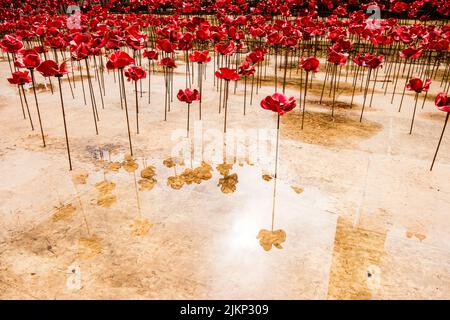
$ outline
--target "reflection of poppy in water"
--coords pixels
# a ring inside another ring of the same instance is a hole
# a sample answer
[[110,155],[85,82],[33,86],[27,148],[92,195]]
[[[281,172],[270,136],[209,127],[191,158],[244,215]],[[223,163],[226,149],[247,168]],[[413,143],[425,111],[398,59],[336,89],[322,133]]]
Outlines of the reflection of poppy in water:
[[114,182],[103,180],[103,181],[96,184],[95,186],[99,192],[97,200],[97,205],[108,208],[117,201],[117,197],[111,192],[115,189],[116,185]]
[[131,235],[136,237],[143,236],[147,235],[149,231],[153,226],[148,219],[142,218],[137,218],[131,226],[130,224],[131,230]]
[[147,190],[151,190],[156,185],[157,181],[154,177],[156,174],[156,170],[154,166],[147,166],[142,170],[140,174],[142,179],[139,180],[138,183],[140,187],[140,191]]
[[[203,181],[208,180],[212,178],[212,172],[211,174],[212,168],[207,162],[202,162],[201,166],[194,168],[187,168],[179,175],[176,174],[173,176],[168,177],[167,184],[173,188],[173,189],[178,190],[182,188],[185,184],[189,185],[193,183],[199,184]],[[173,164],[167,161],[167,165],[171,165]]]
[[238,182],[238,176],[236,173],[230,174],[230,170],[233,168],[233,164],[222,163],[222,164],[217,165],[216,169],[223,177],[219,179],[217,186],[220,186],[221,191],[224,193],[232,193],[236,191],[236,185]]
[[286,238],[286,232],[283,230],[279,229],[274,231],[270,231],[265,229],[261,229],[263,230],[260,230],[256,238],[260,240],[258,241],[265,251],[268,251],[272,249],[272,245],[279,249],[282,249],[281,243],[285,242]]
[[222,177],[224,178],[220,178],[218,184],[218,186],[220,186],[222,192],[225,193],[232,193],[236,191],[236,185],[238,182],[238,177],[236,173],[232,173],[234,174],[227,174]]
[[138,169],[139,166],[135,161],[131,155],[127,154],[124,158],[124,162],[122,164],[123,169],[129,173],[133,172]]

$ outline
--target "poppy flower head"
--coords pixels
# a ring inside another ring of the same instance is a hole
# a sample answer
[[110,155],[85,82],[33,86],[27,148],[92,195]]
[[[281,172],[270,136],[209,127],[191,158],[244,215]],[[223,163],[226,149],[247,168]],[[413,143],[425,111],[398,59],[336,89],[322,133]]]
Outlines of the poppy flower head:
[[113,52],[109,57],[109,59],[106,65],[107,69],[122,69],[125,67],[135,63],[134,59],[129,56],[126,52],[118,50],[118,51]]
[[0,48],[4,51],[10,53],[15,53],[19,51],[19,50],[23,48],[23,44],[20,38],[13,35],[6,34],[0,42]]
[[89,45],[84,42],[81,42],[79,45],[71,46],[71,55],[73,59],[78,61],[86,58],[92,54],[94,52],[93,51]]
[[415,91],[416,93],[420,93],[423,91],[428,91],[431,83],[432,82],[431,79],[426,79],[424,84],[424,82],[421,79],[417,78],[412,78],[414,79],[410,79],[407,85],[407,89],[411,91]]
[[302,58],[301,60],[300,67],[306,71],[310,71],[317,72],[319,71],[319,64],[320,64],[319,60],[315,57],[311,57],[304,59]]
[[274,94],[263,99],[260,104],[263,109],[269,110],[275,112],[276,112],[280,115],[284,115],[285,113],[290,111],[294,109],[296,106],[295,98],[293,97],[288,98],[284,95],[279,93],[274,93]]
[[58,66],[58,65],[55,61],[51,60],[45,60],[35,69],[39,72],[45,77],[53,76],[57,77],[61,77],[65,74],[69,73],[65,62]]
[[35,46],[34,49],[36,52],[36,53],[41,54],[47,52],[47,48],[46,50],[45,46],[41,45],[43,46]]
[[24,55],[19,55],[16,59],[15,65],[20,68],[34,69],[38,67],[42,61],[37,53],[29,53]]
[[233,80],[237,80],[239,79],[239,75],[238,74],[234,69],[226,68],[218,68],[220,69],[215,72],[215,76],[220,79],[223,79],[227,81]]
[[143,48],[144,48],[144,44],[145,40],[143,37],[137,37],[131,34],[126,36],[125,41],[129,48],[133,49],[134,50],[139,50]]
[[264,61],[264,53],[262,50],[258,50],[254,49],[256,50],[249,52],[246,57],[246,61],[252,64],[256,64],[260,62]]
[[161,59],[160,64],[160,65],[164,66],[168,68],[176,68],[177,66],[174,59],[168,57]]
[[250,76],[254,74],[255,72],[255,67],[250,65],[251,64],[247,61],[243,61],[240,66],[238,70],[238,73],[243,76]]
[[125,73],[124,73],[127,78],[128,81],[134,80],[132,81],[137,81],[141,79],[145,79],[147,74],[146,75],[146,71],[142,68],[138,66],[131,66],[125,70]]
[[211,57],[208,50],[204,50],[206,51],[195,51],[189,55],[189,60],[193,62],[202,63],[206,63],[211,61]]
[[57,49],[61,50],[66,48],[68,44],[63,38],[59,36],[54,36],[56,37],[51,37],[46,40],[46,44],[51,48],[53,49]]
[[158,60],[158,52],[154,50],[145,50],[143,53],[143,57],[148,58],[150,60]]
[[220,54],[223,55],[230,55],[234,53],[236,49],[236,45],[234,41],[230,41],[229,43],[218,43],[214,46],[214,50]]
[[370,54],[366,54],[363,64],[363,65],[372,69],[375,69],[382,65],[382,64],[384,60],[384,56],[382,55],[378,56]]
[[443,111],[444,112],[450,112],[450,96],[443,92],[442,92],[438,94],[435,99],[435,104],[439,110]]
[[407,47],[399,52],[400,57],[403,58],[417,58],[421,56],[422,54],[422,50],[420,49],[415,48],[411,47]]
[[15,71],[17,72],[12,73],[12,78],[7,78],[7,79],[10,84],[19,85],[23,85],[31,82],[31,78],[29,75],[28,71],[22,71],[24,72],[19,71]]
[[338,52],[332,49],[330,49],[329,52],[328,61],[337,65],[346,65],[347,55],[340,52]]
[[167,39],[159,39],[158,41],[157,39],[156,47],[157,49],[163,51],[167,53],[172,53],[175,51],[176,45],[172,43]]
[[282,42],[283,38],[281,34],[280,33],[275,31],[276,32],[273,32],[267,36],[267,43],[274,46],[278,45]]
[[200,95],[198,90],[196,89],[193,90],[188,88],[184,90],[180,89],[177,95],[178,100],[182,102],[185,102],[189,104],[193,102],[194,101],[200,100]]
[[353,62],[359,66],[363,66],[365,62],[365,57],[359,54],[358,54],[353,58]]

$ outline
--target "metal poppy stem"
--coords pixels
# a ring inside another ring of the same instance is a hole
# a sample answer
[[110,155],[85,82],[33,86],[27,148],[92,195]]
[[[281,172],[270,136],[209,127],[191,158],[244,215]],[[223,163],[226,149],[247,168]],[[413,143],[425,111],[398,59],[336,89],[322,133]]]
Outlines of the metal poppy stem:
[[275,164],[274,177],[274,181],[273,198],[272,217],[272,222],[271,229],[273,232],[274,225],[274,221],[276,202],[276,197],[277,177],[278,159],[279,141],[280,121],[280,115],[278,112],[277,117],[277,128],[276,147]]
[[150,95],[151,89],[151,79],[150,75],[151,71],[150,60],[149,61],[149,72],[148,76],[149,74],[148,90],[148,104],[152,103],[151,102],[151,93]]
[[30,112],[29,108],[28,103],[25,92],[23,85],[21,85],[19,86],[22,91],[23,96],[24,100],[28,115],[29,118],[32,131],[34,131],[34,127]]
[[418,94],[420,93],[416,93],[415,98],[415,102],[413,114],[411,124],[410,130],[409,134],[411,135],[412,133],[414,122],[416,111],[417,104],[418,102],[418,97],[419,99]]
[[447,114],[443,129],[437,146],[433,160],[431,166],[430,171],[432,171],[436,158],[438,153],[443,136],[447,125],[450,114],[450,112],[447,112]]
[[85,92],[84,81],[81,65],[80,61],[78,61],[78,66],[80,71],[80,75],[82,84],[82,89],[84,101],[84,104],[87,105]]
[[164,117],[164,121],[167,121],[167,112],[168,94],[168,72],[166,67],[164,67],[164,72],[165,88],[166,88],[165,95],[165,102]]
[[332,107],[332,117],[334,117],[335,101],[336,95],[337,71],[337,64],[335,64],[335,67],[333,72],[332,81],[332,86],[330,87],[330,91],[332,87],[333,88],[333,92]]
[[43,129],[40,113],[40,111],[37,98],[36,90],[35,86],[34,69],[28,69],[30,70],[33,87],[33,90],[35,101],[38,117],[40,127],[41,135],[43,143],[43,147],[46,147],[46,144]]
[[244,111],[243,109],[244,113],[244,117],[246,114],[246,97],[247,93],[246,95],[247,83],[247,76],[244,76],[244,109],[243,107]]
[[[391,99],[391,104],[393,104],[393,102],[395,95],[396,90],[399,76],[401,67],[401,61],[398,65],[398,63],[394,66],[394,74],[396,75],[395,79],[394,86]],[[397,67],[398,66],[398,70],[397,70],[396,66]],[[406,63],[406,62],[407,61],[403,62]]]
[[191,103],[188,103],[187,121],[187,137],[189,137],[190,121],[190,107]]
[[308,79],[309,71],[306,71],[306,83],[303,102],[302,119],[301,129],[303,130],[304,126],[304,121],[306,105],[306,99],[308,84]]
[[198,63],[198,73],[199,91],[200,95],[199,104],[199,120],[201,120],[201,116],[202,108],[201,109],[202,101],[202,66],[204,66],[200,63]]
[[63,98],[61,82],[61,76],[57,76],[59,86],[60,96],[61,105],[62,111],[63,119],[65,134],[66,145],[67,149],[69,164],[70,171],[72,171],[72,165],[70,151],[68,136],[66,120],[65,116],[65,112]]
[[[126,95],[124,94],[123,96],[125,108],[126,118],[128,134],[130,151],[131,156],[133,156],[133,152],[131,138],[131,134],[129,122],[129,117],[128,112]],[[121,81],[123,88],[124,91],[122,92],[125,92],[123,69],[124,68],[119,68],[120,72]]]
[[222,87],[223,79],[218,79],[219,83],[219,110],[219,114],[221,113],[222,103]]
[[369,108],[373,107],[372,106],[372,103],[375,89],[378,75],[378,71],[379,69],[377,68],[375,73],[375,77],[372,89],[370,102],[369,103]]
[[253,92],[254,84],[255,74],[252,75],[252,79],[251,86],[252,84],[251,91],[250,102],[250,106],[252,105],[253,99]]
[[139,109],[138,98],[138,94],[137,81],[135,81],[135,96],[136,114],[136,122],[137,134],[139,134]]
[[407,75],[405,84],[404,86],[401,100],[398,112],[401,112],[402,105],[404,98],[405,93],[407,84],[408,83],[411,71],[412,62],[411,64],[410,62]]
[[10,70],[11,73],[13,73],[13,71],[11,63],[11,59],[9,55],[9,52],[7,52],[7,57]]
[[226,133],[227,117],[228,94],[229,80],[225,80],[224,97],[224,106],[225,110],[224,119],[224,133]]
[[277,71],[278,67],[277,69],[277,59],[278,61],[277,54],[277,47],[275,44],[275,92],[277,92],[277,84],[278,80]]
[[[120,100],[121,108],[123,111],[123,94],[121,82],[121,78],[119,74],[118,76],[118,82],[119,88]],[[115,69],[113,72],[113,73],[115,77]]]
[[320,104],[322,103],[323,95],[326,84],[327,79],[328,77],[330,66],[330,65],[327,61],[325,74],[324,79],[324,80],[322,88],[321,95],[319,103]]
[[88,83],[90,92],[90,96],[92,109],[94,121],[96,133],[97,136],[98,134],[98,128],[97,124],[98,118],[98,113],[96,116],[96,107],[94,106],[95,104],[95,98],[94,94],[90,77],[90,73],[89,71],[87,59],[85,59],[85,64],[87,69]]
[[283,82],[282,89],[283,95],[285,92],[286,82],[287,72],[288,60],[289,56],[289,52],[288,48],[285,48],[286,53],[285,54],[284,72],[283,77]]
[[352,98],[351,99],[350,108],[352,108],[353,104],[354,97],[357,81],[358,76],[359,74],[360,68],[359,64],[356,70],[356,73],[353,83]]
[[364,91],[364,98],[361,112],[360,121],[361,123],[365,107],[366,100],[368,91],[369,83],[370,82],[371,70],[373,69],[369,68],[367,77],[366,84]]
[[20,85],[17,85],[17,89],[18,91],[21,104],[21,107],[23,115],[23,119],[25,120],[26,118],[25,110],[23,102],[21,88],[20,90]]

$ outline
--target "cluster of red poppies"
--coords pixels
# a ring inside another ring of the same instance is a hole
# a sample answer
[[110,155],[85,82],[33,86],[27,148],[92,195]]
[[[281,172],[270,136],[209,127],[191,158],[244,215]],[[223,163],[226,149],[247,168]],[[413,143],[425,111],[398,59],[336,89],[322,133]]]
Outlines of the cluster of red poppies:
[[[263,99],[261,106],[282,115],[295,107],[295,99],[284,96],[288,73],[289,60],[298,62],[303,103],[302,129],[304,118],[308,85],[312,85],[312,73],[318,72],[323,57],[325,74],[320,104],[328,84],[332,95],[332,116],[334,111],[336,93],[343,68],[354,72],[351,106],[359,80],[364,96],[360,120],[362,119],[367,97],[371,107],[379,70],[388,62],[385,90],[393,83],[392,102],[396,96],[401,66],[408,70],[400,102],[400,111],[406,89],[416,92],[416,104],[420,93],[425,92],[424,102],[431,82],[424,74],[434,75],[441,64],[449,63],[450,25],[442,21],[428,22],[431,17],[446,17],[450,12],[449,1],[433,0],[411,1],[382,1],[376,2],[352,0],[346,2],[331,0],[287,0],[251,1],[239,0],[201,1],[197,0],[185,1],[148,0],[138,1],[81,1],[79,9],[70,9],[71,1],[24,1],[17,3],[11,0],[0,0],[0,34],[5,33],[0,39],[0,47],[9,59],[12,75],[7,81],[20,87],[31,82],[35,88],[34,69],[46,77],[67,78],[73,95],[69,72],[74,72],[73,66],[76,62],[82,79],[81,61],[85,64],[96,131],[98,118],[96,95],[90,75],[90,65],[94,62],[97,79],[103,79],[104,60],[107,69],[119,74],[120,101],[127,112],[128,134],[132,148],[125,90],[123,78],[134,82],[136,95],[136,117],[138,113],[138,95],[137,84],[148,77],[150,103],[150,74],[155,71],[155,62],[163,68],[165,88],[165,121],[172,101],[174,70],[180,57],[184,55],[186,87],[178,92],[177,98],[189,105],[199,100],[199,116],[201,120],[202,82],[206,64],[213,62],[215,79],[220,89],[219,112],[225,111],[224,132],[226,128],[229,82],[243,79],[244,85],[244,116],[247,102],[247,78],[252,77],[250,104],[253,98],[254,82],[257,93],[268,66],[274,62],[274,94]],[[417,20],[405,22],[392,17],[384,20],[372,20],[365,10],[376,5],[383,12],[395,13],[404,18],[412,16]],[[441,87],[448,92],[450,72],[448,66],[441,77]],[[443,111],[448,110],[442,104],[448,101],[442,92],[436,99],[436,105]],[[198,65],[197,78],[197,89],[192,89],[194,76],[194,64]],[[283,70],[282,94],[278,92],[279,70]],[[413,65],[420,63],[425,66],[415,78]],[[98,87],[105,94],[104,80]],[[143,57],[148,60],[148,71],[143,61]],[[210,15],[198,16],[201,11]],[[303,86],[303,72],[307,73]],[[370,93],[369,86],[372,80],[373,87]],[[34,90],[37,109],[38,100]],[[67,15],[67,10],[76,10]],[[42,139],[45,143],[41,124]]]

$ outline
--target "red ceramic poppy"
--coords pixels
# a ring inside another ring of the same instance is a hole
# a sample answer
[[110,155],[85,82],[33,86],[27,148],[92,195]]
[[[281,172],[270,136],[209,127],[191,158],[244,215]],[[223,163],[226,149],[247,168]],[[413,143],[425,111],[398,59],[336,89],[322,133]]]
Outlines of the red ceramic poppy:
[[254,74],[255,72],[255,67],[251,66],[249,62],[247,61],[243,61],[240,66],[238,70],[238,73],[243,76],[250,76]]
[[35,46],[34,49],[38,54],[41,54],[47,52],[47,48],[46,50],[45,46]]
[[143,53],[143,57],[148,58],[150,60],[158,60],[158,52],[153,50],[145,50]]
[[382,55],[378,56],[369,54],[368,56],[367,54],[364,62],[364,66],[366,66],[372,69],[374,69],[378,68],[382,64],[384,60],[384,56]]
[[450,112],[450,96],[443,92],[442,92],[438,94],[435,99],[435,104],[439,110],[443,111],[444,112]]
[[211,61],[211,56],[209,56],[209,51],[207,50],[203,51],[195,51],[189,55],[189,60],[193,62],[202,63],[206,63]]
[[419,93],[423,91],[428,91],[431,83],[432,82],[431,79],[426,79],[425,84],[421,79],[417,78],[412,78],[414,79],[410,79],[407,85],[407,89],[411,91],[415,91],[415,92]]
[[285,113],[290,111],[294,109],[296,106],[295,98],[293,97],[288,98],[284,95],[279,93],[274,93],[274,94],[263,99],[260,104],[263,109],[270,110],[274,112],[276,112],[280,115],[284,115]]
[[200,95],[198,90],[196,89],[192,90],[188,88],[184,90],[180,89],[177,95],[178,100],[182,102],[185,102],[189,104],[193,102],[194,101],[200,100]]
[[156,48],[159,50],[161,50],[167,53],[172,53],[175,51],[176,45],[172,43],[167,39],[159,39],[158,41],[157,39]]
[[161,59],[160,64],[160,65],[164,66],[168,68],[176,68],[177,66],[174,59],[168,57]]
[[363,66],[365,64],[365,60],[364,56],[363,56],[359,54],[358,54],[353,58],[353,62],[359,66]]
[[255,64],[264,61],[264,54],[265,54],[264,50],[258,48],[253,51],[249,53],[246,57],[246,61],[247,61],[252,64]]
[[58,66],[58,65],[55,61],[51,60],[47,60],[43,62],[35,69],[39,72],[45,77],[53,76],[57,77],[61,77],[65,74],[69,73],[65,62]]
[[415,48],[411,47],[407,47],[399,52],[400,57],[405,58],[417,58],[421,56],[422,54],[422,50],[420,49]]
[[58,37],[52,37],[48,39],[47,38],[46,44],[50,47],[54,49],[58,49],[61,50],[66,48],[68,44],[62,37],[56,36]]
[[119,50],[112,53],[109,57],[109,59],[106,65],[107,69],[121,69],[129,65],[134,63],[134,59],[131,58],[126,52],[122,51]]
[[24,68],[31,69],[37,68],[40,64],[41,60],[38,54],[36,53],[28,53],[30,54],[22,55],[18,56],[16,60],[15,65],[20,68]]
[[226,68],[218,68],[220,69],[215,72],[215,76],[218,78],[223,79],[227,81],[232,80],[237,80],[239,79],[239,75],[238,74],[234,69]]
[[128,68],[127,68],[124,73],[127,78],[128,81],[134,80],[132,81],[137,81],[141,79],[145,79],[146,77],[146,71],[142,68],[138,66],[132,66]]
[[214,46],[214,50],[222,55],[230,55],[234,53],[236,49],[236,46],[234,41],[230,41],[229,43],[218,43]]
[[32,82],[31,81],[31,78],[28,71],[22,71],[24,72],[19,71],[15,71],[17,72],[12,73],[12,78],[7,78],[8,82],[15,85],[21,85]]
[[344,54],[340,52],[338,52],[330,48],[329,53],[328,61],[337,65],[345,65],[346,63],[346,54]]
[[144,38],[140,37],[135,37],[132,35],[128,35],[125,39],[125,41],[129,48],[131,48],[134,50],[139,50],[143,48],[144,48]]
[[310,57],[306,59],[301,59],[300,67],[306,71],[310,71],[317,72],[319,71],[319,64],[320,64],[319,60],[315,57]]
[[12,53],[16,53],[17,52],[21,49],[23,48],[23,44],[19,37],[17,37],[13,35],[8,35],[7,33],[0,42],[0,48],[6,52]]
[[93,51],[90,46],[83,42],[76,46],[71,46],[71,55],[74,60],[81,60],[86,58],[90,56],[93,52]]

